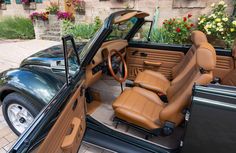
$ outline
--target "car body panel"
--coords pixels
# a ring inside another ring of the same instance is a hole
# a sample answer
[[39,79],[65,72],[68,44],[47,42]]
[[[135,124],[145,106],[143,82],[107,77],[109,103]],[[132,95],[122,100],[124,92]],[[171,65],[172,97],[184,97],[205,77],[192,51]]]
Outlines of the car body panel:
[[214,153],[216,152],[221,153],[227,152],[228,153],[234,153],[236,149],[236,114],[236,88],[227,86],[217,85],[210,85],[206,87],[202,86],[195,86],[193,96],[192,105],[190,111],[190,117],[187,123],[186,131],[182,149],[181,153],[197,153],[201,152]]
[[7,95],[3,95],[5,90],[6,91],[15,91],[21,93],[28,96],[29,98],[33,99],[43,105],[47,104],[58,91],[61,87],[63,84],[63,82],[50,75],[45,72],[43,72],[37,71],[33,69],[24,68],[20,68],[18,69],[13,69],[9,71],[6,71],[1,74],[1,82],[0,86],[1,86],[0,90],[1,96],[5,96]]

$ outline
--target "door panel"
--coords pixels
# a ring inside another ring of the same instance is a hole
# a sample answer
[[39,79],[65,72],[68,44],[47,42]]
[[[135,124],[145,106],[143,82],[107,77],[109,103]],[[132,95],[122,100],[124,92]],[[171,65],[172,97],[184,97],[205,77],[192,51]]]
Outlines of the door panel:
[[155,49],[139,48],[131,47],[127,49],[127,57],[128,75],[128,79],[133,80],[134,80],[139,71],[144,71],[142,70],[148,69],[156,71],[161,73],[167,77],[168,79],[172,79],[172,68],[178,63],[179,63],[184,56],[184,52]]
[[234,61],[232,57],[230,56],[219,56],[218,54],[217,59],[217,61],[215,70],[213,72],[215,77],[220,77],[221,79],[225,79],[224,78],[227,74],[234,69]]
[[76,153],[79,148],[82,139],[86,128],[85,113],[85,99],[83,89],[83,82],[79,87],[72,96],[64,109],[54,125],[43,142],[39,149],[38,153],[56,153],[54,152],[61,153]]
[[236,86],[236,58],[235,57],[233,58],[234,62],[234,69],[230,71],[226,74],[222,80],[222,84],[232,86]]

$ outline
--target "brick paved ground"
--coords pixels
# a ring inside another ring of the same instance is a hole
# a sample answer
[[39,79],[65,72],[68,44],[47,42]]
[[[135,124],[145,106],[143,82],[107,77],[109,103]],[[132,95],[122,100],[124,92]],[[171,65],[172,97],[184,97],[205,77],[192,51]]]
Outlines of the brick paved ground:
[[[58,42],[47,41],[37,40],[21,41],[17,40],[9,41],[11,40],[3,41],[5,40],[0,40],[0,72],[1,72],[10,68],[14,68],[18,66],[23,59],[31,55],[36,52],[54,45],[58,44]],[[5,121],[3,116],[2,113],[2,108],[0,105],[0,153],[6,153],[9,149],[14,143],[17,138],[17,137],[10,129]]]
[[11,147],[17,138],[17,137],[9,128],[7,124],[4,119],[3,115],[2,114],[2,109],[0,106],[1,111],[0,109],[0,153],[5,153],[9,148],[10,147]]

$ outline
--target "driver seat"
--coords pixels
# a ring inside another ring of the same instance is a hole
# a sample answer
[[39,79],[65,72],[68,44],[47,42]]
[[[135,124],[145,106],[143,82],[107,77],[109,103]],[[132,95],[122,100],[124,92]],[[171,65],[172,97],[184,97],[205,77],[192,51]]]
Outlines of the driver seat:
[[113,108],[115,113],[115,117],[122,120],[140,127],[149,131],[154,131],[161,128],[171,124],[174,127],[178,126],[182,122],[184,118],[183,110],[190,105],[193,85],[195,84],[202,85],[206,85],[210,83],[213,79],[213,74],[212,70],[215,68],[216,62],[216,56],[215,49],[211,45],[207,43],[203,43],[197,50],[192,59],[187,66],[188,69],[190,69],[184,77],[184,83],[172,85],[167,91],[168,104],[164,104],[160,98],[154,92],[138,87],[127,89],[113,102]]
[[198,48],[201,43],[205,43],[208,42],[206,35],[203,32],[199,31],[193,31],[191,34],[191,41],[193,42],[192,46],[184,57],[182,61],[181,59],[181,62],[172,68],[172,73],[173,79],[174,80],[170,81],[162,74],[161,73],[150,70],[144,70],[143,72],[139,72],[137,76],[134,81],[134,84],[143,88],[144,88],[166,95],[167,89],[175,83],[183,79],[180,77],[184,75],[181,74],[188,68],[186,67],[193,57],[194,54]]

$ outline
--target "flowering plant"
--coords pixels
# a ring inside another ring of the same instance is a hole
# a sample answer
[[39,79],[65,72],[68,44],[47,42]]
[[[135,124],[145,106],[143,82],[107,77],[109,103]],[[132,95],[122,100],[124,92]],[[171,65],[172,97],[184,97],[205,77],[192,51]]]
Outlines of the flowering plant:
[[58,11],[57,14],[58,20],[72,20],[70,21],[74,20],[74,17],[72,13],[68,12],[64,12]]
[[215,37],[224,41],[226,46],[229,47],[232,43],[236,35],[236,20],[231,18],[230,17],[226,12],[227,4],[222,0],[216,4],[214,3],[211,5],[212,9],[211,13],[208,15],[201,15],[198,19],[198,29],[201,30],[207,34]]
[[49,5],[46,9],[47,12],[48,10],[49,14],[57,14],[57,13],[59,10],[59,6],[58,2],[50,1]]
[[84,4],[84,1],[82,0],[73,0],[72,2],[74,6],[76,11],[84,11],[84,6],[85,8]]
[[187,41],[188,38],[190,34],[194,27],[194,25],[192,21],[191,20],[192,15],[190,14],[188,14],[188,15],[182,18],[172,18],[163,22],[163,26],[165,30],[165,32],[168,38],[169,38],[169,42],[167,43],[172,43],[181,44]]
[[30,0],[21,0],[21,3],[27,5],[31,4],[30,3]]
[[34,13],[30,14],[30,18],[32,21],[36,20],[40,20],[47,21],[48,19],[48,12],[32,12]]

